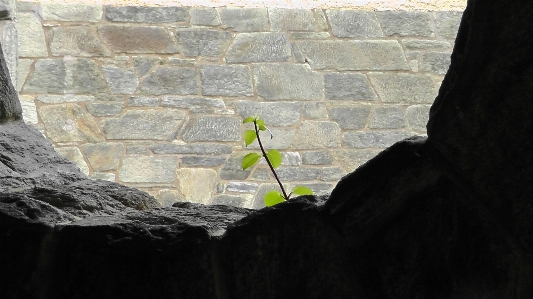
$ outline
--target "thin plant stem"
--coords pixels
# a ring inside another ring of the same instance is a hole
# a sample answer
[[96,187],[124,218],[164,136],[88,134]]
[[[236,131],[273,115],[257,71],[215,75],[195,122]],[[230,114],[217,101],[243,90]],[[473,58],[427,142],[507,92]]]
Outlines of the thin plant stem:
[[285,200],[289,200],[289,197],[288,197],[284,188],[279,178],[278,177],[276,172],[269,159],[268,158],[263,146],[259,135],[259,131],[256,120],[254,120],[254,125],[256,134],[260,148],[264,157],[274,176],[280,187],[282,192],[285,199]]

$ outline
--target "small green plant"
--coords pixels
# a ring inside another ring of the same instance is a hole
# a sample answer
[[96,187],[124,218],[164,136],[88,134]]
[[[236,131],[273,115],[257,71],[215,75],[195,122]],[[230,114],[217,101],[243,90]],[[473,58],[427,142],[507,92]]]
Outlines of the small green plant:
[[295,194],[300,196],[305,195],[313,195],[312,190],[306,187],[300,186],[295,187],[288,195],[275,170],[275,169],[281,165],[282,161],[282,157],[279,151],[272,149],[266,152],[262,143],[259,133],[261,131],[268,131],[272,140],[273,137],[272,132],[266,127],[263,120],[256,115],[248,117],[243,120],[243,123],[253,123],[254,129],[245,131],[244,136],[245,146],[252,144],[257,139],[262,155],[257,153],[249,153],[242,158],[242,168],[245,170],[255,165],[261,157],[264,157],[279,186],[280,186],[281,192],[274,190],[269,191],[265,194],[264,201],[267,207],[272,206],[290,199],[291,195]]

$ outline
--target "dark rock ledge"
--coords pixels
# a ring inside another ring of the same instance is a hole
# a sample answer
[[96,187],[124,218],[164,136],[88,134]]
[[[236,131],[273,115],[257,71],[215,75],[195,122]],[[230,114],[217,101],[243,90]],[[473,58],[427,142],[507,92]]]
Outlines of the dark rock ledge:
[[99,298],[248,298],[533,298],[533,55],[533,2],[524,0],[470,0],[463,16],[450,67],[431,112],[427,139],[416,137],[397,143],[340,181],[329,198],[302,197],[275,207],[254,211],[223,206],[204,206],[184,203],[168,208],[158,207],[156,201],[145,193],[109,182],[89,180],[67,161],[56,154],[50,144],[36,131],[23,124],[16,94],[7,80],[5,61],[1,58],[0,127],[0,298]]

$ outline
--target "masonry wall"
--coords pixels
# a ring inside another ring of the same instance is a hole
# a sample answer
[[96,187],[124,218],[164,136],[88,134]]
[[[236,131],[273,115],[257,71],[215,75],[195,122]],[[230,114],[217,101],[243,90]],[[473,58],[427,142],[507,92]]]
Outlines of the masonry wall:
[[340,178],[395,142],[409,136],[424,134],[429,110],[448,65],[461,13],[448,11],[364,11],[341,9],[198,8],[180,7],[135,7],[17,2],[17,22],[19,54],[17,82],[26,122],[37,126],[61,153],[74,162],[92,178],[115,181],[147,191],[167,206],[177,201],[189,201],[207,204],[226,204],[256,208],[263,207],[263,194],[277,186],[264,163],[244,172],[240,166],[241,157],[251,151],[257,151],[257,144],[244,148],[241,134],[249,126],[241,124],[244,117],[258,113],[275,134],[272,140],[264,136],[265,147],[280,149],[285,159],[277,174],[289,186],[306,185],[319,194],[328,193]]

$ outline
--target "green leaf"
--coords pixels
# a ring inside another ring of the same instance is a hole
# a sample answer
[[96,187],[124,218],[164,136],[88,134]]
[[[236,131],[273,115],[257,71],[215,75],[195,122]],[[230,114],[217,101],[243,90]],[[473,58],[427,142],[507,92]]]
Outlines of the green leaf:
[[298,186],[294,188],[291,193],[294,194],[301,196],[304,195],[313,195],[313,191],[310,189],[306,187],[300,186]]
[[273,190],[271,190],[265,194],[264,200],[265,206],[270,207],[280,203],[286,201],[282,194],[280,192]]
[[244,133],[244,137],[245,145],[247,146],[251,144],[257,137],[255,130],[246,130]]
[[267,130],[267,129],[264,124],[264,120],[260,119],[259,118],[256,122],[257,126],[258,126],[259,130],[263,131]]
[[252,122],[255,120],[255,117],[251,116],[248,117],[243,120],[243,123],[247,123]]
[[262,155],[260,155],[256,153],[250,153],[243,157],[242,162],[242,166],[243,170],[245,170],[255,165],[261,156]]
[[280,166],[282,161],[282,157],[278,150],[269,150],[266,156],[272,165],[273,168],[276,168]]

